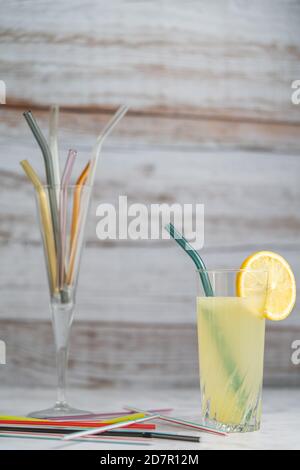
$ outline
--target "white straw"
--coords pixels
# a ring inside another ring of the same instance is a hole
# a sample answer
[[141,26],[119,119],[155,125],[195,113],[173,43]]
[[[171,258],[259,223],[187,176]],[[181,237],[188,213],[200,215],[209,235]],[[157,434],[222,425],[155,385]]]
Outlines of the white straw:
[[55,106],[51,106],[50,110],[49,129],[49,145],[52,157],[53,162],[54,180],[55,185],[57,188],[56,194],[57,192],[58,204],[59,202],[59,197],[60,175],[60,170],[58,150],[58,130],[59,112],[59,108],[56,104]]
[[[205,426],[200,425],[200,424],[173,417],[160,414],[158,416],[156,413],[155,418],[157,419],[185,427],[191,428],[199,431],[217,435],[222,436],[226,436],[227,434],[221,431]],[[152,414],[147,411],[143,410],[133,407],[125,407],[126,410],[134,412],[138,412],[146,414],[149,416]]]
[[67,435],[63,437],[63,440],[70,440],[77,439],[84,436],[89,436],[102,433],[108,431],[115,429],[121,428],[133,424],[141,423],[155,419],[160,416],[154,414],[143,418],[139,418],[135,420],[127,420],[122,422],[116,423],[109,425],[91,429],[86,430],[70,434]]
[[91,165],[92,167],[89,176],[87,184],[88,186],[92,186],[94,182],[97,167],[102,145],[105,139],[112,131],[119,122],[128,111],[128,107],[123,104],[117,111],[110,121],[106,125],[103,129],[98,137],[92,152],[92,161]]

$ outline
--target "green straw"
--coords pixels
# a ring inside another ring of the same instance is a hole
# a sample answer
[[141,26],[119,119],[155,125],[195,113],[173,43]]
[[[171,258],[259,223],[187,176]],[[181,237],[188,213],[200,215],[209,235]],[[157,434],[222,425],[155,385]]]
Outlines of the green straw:
[[49,198],[53,228],[57,253],[59,254],[60,247],[59,234],[59,227],[58,212],[57,199],[55,191],[55,175],[54,171],[52,155],[50,149],[46,140],[43,134],[31,112],[32,111],[26,111],[23,115],[35,138],[42,152],[44,160],[46,173],[47,184],[49,187]]
[[[220,353],[220,358],[230,378],[230,385],[235,393],[241,392],[237,398],[240,406],[244,407],[248,397],[246,397],[242,387],[244,380],[237,369],[236,362],[232,356],[231,351],[223,337],[217,324],[212,316],[209,325],[212,330],[212,335],[215,339],[216,346]],[[175,228],[170,222],[165,228],[171,236],[184,250],[192,259],[198,270],[203,287],[204,290],[207,297],[213,297],[214,293],[204,262],[198,253],[180,233]],[[205,316],[206,320],[207,316]]]
[[183,236],[183,235],[178,232],[173,225],[170,223],[165,226],[165,229],[168,231],[170,235],[178,244],[190,257],[193,261],[199,273],[205,294],[208,297],[213,297],[214,293],[211,284],[208,274],[206,270],[206,267],[204,262],[198,253]]
[[[46,177],[48,188],[49,199],[52,223],[53,229],[54,239],[56,250],[57,260],[61,260],[61,253],[60,232],[58,212],[57,189],[55,175],[54,167],[53,162],[53,158],[50,149],[46,140],[31,111],[28,111],[23,114],[25,119],[35,138],[41,150],[43,155],[46,173]],[[63,302],[66,302],[65,295],[63,290],[60,295]]]

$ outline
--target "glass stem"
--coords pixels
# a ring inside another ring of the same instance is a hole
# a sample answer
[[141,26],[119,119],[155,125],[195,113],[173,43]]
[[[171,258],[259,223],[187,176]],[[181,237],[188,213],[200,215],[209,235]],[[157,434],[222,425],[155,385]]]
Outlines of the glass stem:
[[70,333],[74,315],[74,305],[55,302],[56,303],[52,303],[52,310],[53,326],[55,341],[56,353],[57,375],[57,401],[56,406],[61,406],[66,404],[66,378],[68,358],[69,345]]
[[68,357],[68,344],[65,348],[61,348],[57,351],[56,355],[57,371],[57,403],[58,405],[67,403],[66,402],[66,376]]

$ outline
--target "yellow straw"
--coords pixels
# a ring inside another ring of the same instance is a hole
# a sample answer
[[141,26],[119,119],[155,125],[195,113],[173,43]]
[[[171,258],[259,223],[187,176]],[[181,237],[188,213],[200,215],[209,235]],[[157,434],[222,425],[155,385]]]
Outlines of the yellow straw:
[[0,415],[0,420],[3,421],[25,421],[30,422],[32,421],[37,422],[41,421],[40,419],[28,417],[22,416]]
[[86,182],[88,177],[91,165],[90,161],[86,166],[76,182],[76,185],[74,190],[73,209],[72,218],[71,233],[71,237],[70,264],[68,273],[67,278],[67,284],[70,285],[73,279],[75,259],[76,255],[76,248],[78,236],[79,228],[79,224],[80,204],[82,188]]
[[[83,423],[93,421],[97,422],[95,423],[111,424],[138,419],[145,417],[145,413],[130,413],[132,414],[125,415],[120,417],[102,420],[94,420],[92,419],[82,420]],[[33,422],[37,423],[40,421],[46,421],[53,422],[53,425],[55,425],[55,421],[53,421],[46,419],[38,419],[29,417],[19,416],[8,416],[4,415],[6,416],[0,416],[0,421],[24,421],[24,423],[28,423]],[[77,417],[75,415],[73,420],[78,421]],[[64,420],[63,416],[60,421],[59,419],[57,422],[64,421]]]
[[143,413],[132,413],[128,415],[124,415],[120,417],[110,419],[102,420],[100,421],[103,423],[111,424],[125,421],[129,421],[145,417],[145,414]]
[[56,254],[53,230],[51,215],[48,202],[47,196],[40,180],[38,176],[27,160],[20,161],[20,163],[24,170],[27,176],[32,183],[36,190],[38,195],[40,208],[41,220],[43,227],[44,235],[50,273],[50,280],[51,284],[52,292],[54,292],[56,285],[57,267],[56,258]]

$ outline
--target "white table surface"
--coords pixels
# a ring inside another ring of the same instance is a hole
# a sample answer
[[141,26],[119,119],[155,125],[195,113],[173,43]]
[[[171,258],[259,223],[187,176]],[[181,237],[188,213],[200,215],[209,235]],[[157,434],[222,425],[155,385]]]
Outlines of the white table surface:
[[[62,445],[60,441],[45,441],[37,439],[10,438],[0,437],[0,449],[95,449],[102,450],[119,449],[130,450],[134,449],[151,450],[158,449],[171,450],[176,449],[213,450],[229,450],[238,449],[242,450],[259,449],[300,449],[300,389],[289,390],[285,389],[265,389],[264,394],[264,407],[262,428],[260,432],[243,434],[235,434],[225,438],[201,434],[201,443],[191,443],[161,440],[147,440],[148,445],[137,446],[106,443],[70,443]],[[96,412],[117,411],[121,410],[123,406],[130,405],[142,408],[169,407],[175,408],[172,415],[190,420],[199,421],[200,417],[199,408],[199,392],[195,390],[152,390],[148,391],[132,388],[127,390],[115,389],[106,389],[90,391],[82,390],[73,390],[69,393],[73,405]],[[46,407],[50,405],[54,395],[54,390],[8,389],[0,387],[0,414],[23,415],[31,411]],[[194,432],[174,426],[159,424],[158,429],[163,430],[189,434],[195,434]]]

